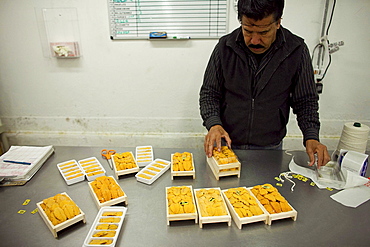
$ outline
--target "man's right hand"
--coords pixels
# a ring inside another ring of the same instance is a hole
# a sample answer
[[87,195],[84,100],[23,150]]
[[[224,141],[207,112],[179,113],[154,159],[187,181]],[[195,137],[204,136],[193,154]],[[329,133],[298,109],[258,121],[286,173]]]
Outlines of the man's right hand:
[[228,147],[231,148],[231,140],[228,134],[221,125],[214,125],[216,126],[212,126],[208,132],[208,133],[205,138],[204,145],[204,149],[207,157],[211,157],[212,155],[212,151],[215,143],[218,150],[219,151],[221,151],[221,138],[224,138]]

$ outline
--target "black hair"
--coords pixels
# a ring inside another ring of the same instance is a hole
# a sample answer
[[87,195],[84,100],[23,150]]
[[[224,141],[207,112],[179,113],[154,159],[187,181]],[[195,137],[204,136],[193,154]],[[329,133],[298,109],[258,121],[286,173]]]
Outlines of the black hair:
[[274,20],[276,21],[280,19],[283,13],[284,5],[284,0],[239,0],[238,3],[238,18],[240,22],[242,21],[242,17],[245,16],[252,19],[257,20],[261,20],[271,15],[272,13],[274,16]]

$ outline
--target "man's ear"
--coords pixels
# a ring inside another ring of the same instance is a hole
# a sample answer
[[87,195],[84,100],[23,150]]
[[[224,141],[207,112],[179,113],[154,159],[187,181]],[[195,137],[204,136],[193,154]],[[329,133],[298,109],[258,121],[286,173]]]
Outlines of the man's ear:
[[280,18],[277,22],[277,29],[279,29],[281,25],[281,22],[282,18]]

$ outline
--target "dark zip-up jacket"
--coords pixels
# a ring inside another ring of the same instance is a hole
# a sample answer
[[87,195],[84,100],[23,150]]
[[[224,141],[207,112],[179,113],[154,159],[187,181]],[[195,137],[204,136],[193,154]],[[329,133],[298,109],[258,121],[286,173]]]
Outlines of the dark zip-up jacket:
[[318,97],[315,85],[311,60],[308,49],[303,39],[293,34],[281,26],[277,33],[276,39],[261,61],[259,65],[254,55],[249,50],[244,43],[240,28],[221,38],[215,47],[205,72],[203,84],[200,91],[200,110],[204,125],[208,130],[213,126],[219,124],[228,132],[234,145],[253,145],[262,146],[275,145],[281,142],[287,132],[286,128],[289,118],[290,106],[297,117],[297,122],[303,134],[304,144],[307,139],[319,140],[319,131],[320,125],[318,113]]

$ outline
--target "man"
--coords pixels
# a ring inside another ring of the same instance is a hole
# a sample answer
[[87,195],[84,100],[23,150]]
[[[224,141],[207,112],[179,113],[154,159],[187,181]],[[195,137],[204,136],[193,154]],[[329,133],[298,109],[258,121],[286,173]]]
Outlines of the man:
[[204,125],[208,130],[204,144],[205,152],[208,157],[212,156],[212,150],[215,144],[220,150],[222,138],[232,149],[282,149],[282,140],[286,134],[286,128],[289,118],[290,106],[297,117],[298,124],[303,134],[303,142],[310,160],[310,165],[314,165],[316,153],[318,166],[325,165],[330,159],[326,146],[319,142],[319,131],[320,125],[318,113],[318,96],[316,91],[311,60],[307,46],[302,39],[281,26],[281,18],[284,6],[284,0],[238,0],[238,16],[241,26],[229,34],[221,38],[214,49],[205,72],[203,84],[200,91],[200,110]]

